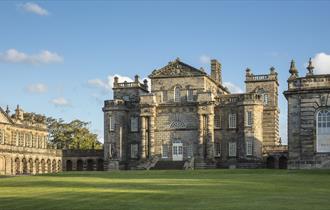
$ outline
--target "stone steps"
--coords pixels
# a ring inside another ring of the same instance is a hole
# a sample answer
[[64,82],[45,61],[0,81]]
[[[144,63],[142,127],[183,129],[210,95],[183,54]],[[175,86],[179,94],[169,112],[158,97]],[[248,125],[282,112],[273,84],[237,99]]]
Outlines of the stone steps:
[[150,169],[153,170],[183,170],[184,165],[185,161],[158,161],[154,167]]

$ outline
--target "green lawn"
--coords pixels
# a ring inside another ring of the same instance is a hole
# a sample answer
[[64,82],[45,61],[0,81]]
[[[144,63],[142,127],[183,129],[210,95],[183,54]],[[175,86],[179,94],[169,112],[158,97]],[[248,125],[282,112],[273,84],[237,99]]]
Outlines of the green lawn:
[[281,209],[314,210],[330,209],[330,171],[297,171],[275,170],[237,170],[206,170],[184,171],[131,171],[109,172],[75,172],[53,175],[10,177],[0,177],[0,210],[15,209],[61,209],[141,209],[155,210],[162,209],[229,209],[256,210]]

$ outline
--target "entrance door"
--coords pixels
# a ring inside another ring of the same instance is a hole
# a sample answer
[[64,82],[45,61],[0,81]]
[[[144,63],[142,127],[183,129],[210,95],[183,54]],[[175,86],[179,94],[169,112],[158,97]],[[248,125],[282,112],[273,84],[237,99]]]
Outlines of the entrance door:
[[183,144],[181,143],[173,143],[172,153],[172,157],[173,161],[182,161],[183,159]]

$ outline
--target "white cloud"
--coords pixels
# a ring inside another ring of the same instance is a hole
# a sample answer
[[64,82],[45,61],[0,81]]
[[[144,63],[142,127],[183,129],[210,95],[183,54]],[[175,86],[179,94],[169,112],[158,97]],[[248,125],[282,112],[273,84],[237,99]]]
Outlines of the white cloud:
[[39,5],[35,3],[30,2],[23,4],[22,4],[18,6],[24,10],[24,11],[36,14],[41,16],[45,16],[49,15],[49,12],[45,9],[43,8]]
[[20,63],[37,64],[41,64],[58,63],[63,61],[63,58],[56,53],[51,52],[47,50],[44,50],[37,54],[33,54],[29,55],[23,52],[19,52],[18,50],[14,49],[8,49],[8,50],[2,53],[0,53],[0,60],[1,62],[12,63]]
[[32,84],[26,87],[27,92],[32,93],[43,93],[47,92],[48,88],[45,84],[39,83],[35,84]]
[[70,104],[68,100],[62,97],[57,97],[59,98],[55,98],[50,101],[50,102],[56,106],[63,106],[61,107],[66,106],[70,106]]
[[209,56],[205,55],[201,55],[199,58],[199,61],[203,64],[210,64],[210,62],[211,58]]
[[330,55],[329,55],[325,53],[317,53],[313,59],[312,59],[315,70],[314,70],[316,74],[330,74]]
[[243,90],[238,86],[230,82],[224,82],[223,85],[228,88],[231,93],[243,93]]

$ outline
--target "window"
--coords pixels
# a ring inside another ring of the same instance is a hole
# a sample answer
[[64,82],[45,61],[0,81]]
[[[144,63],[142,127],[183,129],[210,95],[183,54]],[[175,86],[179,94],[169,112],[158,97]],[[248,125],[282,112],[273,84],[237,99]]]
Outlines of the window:
[[190,143],[187,147],[187,154],[188,158],[194,157],[193,156],[193,145],[191,144]]
[[174,101],[176,102],[180,102],[181,97],[180,88],[179,87],[175,87],[174,92]]
[[193,90],[192,89],[188,89],[187,92],[187,101],[193,101]]
[[229,114],[229,128],[236,128],[236,114]]
[[236,142],[229,142],[229,157],[236,157]]
[[4,130],[0,130],[0,144],[4,144]]
[[167,144],[163,144],[162,147],[162,158],[168,158],[168,156],[169,148]]
[[318,112],[317,117],[317,147],[316,151],[319,152],[330,152],[330,111],[329,109],[327,110],[322,110]]
[[138,158],[138,144],[131,144],[131,158],[135,159]]
[[268,94],[263,94],[262,98],[264,105],[268,105],[268,101],[269,103],[268,98]]
[[163,92],[162,90],[162,102],[167,102],[168,101],[168,97],[167,92],[165,89]]
[[221,144],[220,143],[216,143],[215,146],[215,155],[216,157],[220,157],[221,155]]
[[253,155],[253,140],[250,139],[246,141],[246,155]]
[[131,117],[130,122],[131,128],[131,132],[137,132],[138,130],[138,122],[139,118],[137,117]]
[[246,114],[246,125],[248,126],[252,126],[253,122],[253,118],[252,113],[251,111],[247,111]]
[[114,116],[110,115],[109,118],[109,129],[110,131],[114,131],[115,129],[115,127]]
[[215,128],[221,128],[221,119],[220,114],[216,113],[214,116],[214,124]]

